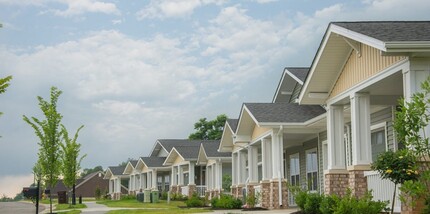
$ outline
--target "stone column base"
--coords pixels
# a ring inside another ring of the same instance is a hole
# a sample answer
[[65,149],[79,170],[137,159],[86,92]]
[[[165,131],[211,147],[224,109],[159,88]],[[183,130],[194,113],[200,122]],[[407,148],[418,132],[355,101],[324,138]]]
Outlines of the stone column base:
[[[279,189],[279,181],[275,180],[274,180],[270,182],[271,193],[272,207],[273,209],[277,209],[288,208],[288,193],[287,184],[286,180],[282,180],[281,183],[281,189]],[[282,204],[280,204],[279,193],[280,190],[281,192],[281,193],[282,201],[281,199]]]
[[364,170],[350,170],[349,173],[349,188],[351,189],[352,193],[352,195],[354,195],[358,198],[363,197],[367,191],[367,177],[364,176]]
[[268,209],[273,208],[271,201],[271,183],[268,181],[262,181],[261,184],[261,206],[264,208]]
[[325,182],[324,193],[328,195],[333,194],[335,194],[341,197],[345,195],[346,191],[349,186],[349,181],[348,179],[349,175],[345,170],[345,173],[330,173],[325,174]]
[[191,198],[196,191],[196,185],[194,184],[189,184],[188,187],[188,198]]

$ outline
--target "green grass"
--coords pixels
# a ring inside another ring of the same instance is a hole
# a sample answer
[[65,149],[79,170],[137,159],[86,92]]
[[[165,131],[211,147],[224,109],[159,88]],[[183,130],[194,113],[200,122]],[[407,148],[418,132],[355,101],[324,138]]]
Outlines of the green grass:
[[185,207],[185,203],[182,201],[170,201],[170,204],[167,204],[167,201],[162,200],[158,203],[145,203],[139,202],[135,199],[125,199],[123,200],[108,200],[98,201],[97,203],[106,205],[106,206],[110,207],[133,208],[145,208],[140,210],[118,210],[107,212],[110,214],[131,213],[129,214],[150,213],[160,214],[169,213],[194,213],[209,212],[213,212],[210,210],[201,208],[183,209],[178,206]]
[[72,211],[59,212],[57,213],[66,214],[79,214],[82,212],[79,210],[70,210]]
[[74,205],[66,204],[57,204],[56,207],[55,211],[56,210],[63,210],[78,209],[86,208],[87,206],[84,204],[78,204]]
[[165,214],[184,213],[195,213],[212,212],[211,210],[199,208],[185,209],[176,208],[174,209],[154,209],[134,210],[119,210],[109,211],[108,214],[120,214],[124,213],[131,214],[139,214],[143,213],[160,214]]

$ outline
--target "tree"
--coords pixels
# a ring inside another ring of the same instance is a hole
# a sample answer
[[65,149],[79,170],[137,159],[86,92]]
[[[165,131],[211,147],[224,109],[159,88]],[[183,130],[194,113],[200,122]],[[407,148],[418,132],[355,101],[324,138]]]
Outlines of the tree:
[[62,160],[63,164],[62,168],[63,178],[63,182],[65,186],[69,188],[73,187],[72,190],[72,205],[76,205],[76,200],[75,189],[76,183],[78,176],[78,172],[80,169],[81,162],[86,156],[86,154],[82,156],[78,159],[80,151],[81,144],[76,142],[78,137],[79,132],[84,126],[79,127],[74,136],[73,139],[69,138],[68,132],[65,126],[61,124],[61,132],[63,136],[64,144],[61,144],[62,152]]
[[81,179],[82,178],[90,174],[95,172],[104,171],[102,166],[97,166],[93,168],[87,168],[83,169],[82,173],[80,175]]
[[398,112],[396,112],[396,117],[393,126],[395,130],[397,139],[406,146],[408,154],[416,158],[417,162],[414,165],[418,164],[419,172],[419,177],[415,180],[406,180],[400,188],[402,193],[401,197],[402,201],[407,202],[414,207],[416,202],[420,198],[425,200],[425,213],[430,213],[430,192],[428,191],[430,188],[430,149],[429,138],[426,134],[426,130],[429,126],[430,116],[430,77],[421,84],[422,91],[414,94],[413,95],[408,102],[403,98],[399,103],[400,107]]
[[[29,124],[34,130],[36,135],[39,139],[38,145],[39,145],[38,159],[41,169],[41,176],[47,187],[52,190],[55,186],[61,173],[61,152],[60,148],[61,140],[61,134],[60,127],[62,116],[61,114],[57,112],[57,105],[58,99],[62,92],[55,87],[51,87],[50,96],[50,101],[48,102],[38,95],[39,106],[45,118],[42,121],[34,117],[29,118],[23,114],[23,120]],[[50,211],[52,214],[52,194],[50,194]]]
[[[1,94],[5,92],[6,92],[6,88],[11,84],[9,82],[12,78],[12,76],[8,76],[4,78],[0,78],[0,94]],[[4,113],[0,112],[0,116]]]
[[216,117],[216,119],[209,121],[208,122],[206,118],[200,118],[199,121],[194,124],[194,129],[197,131],[191,134],[187,137],[191,140],[220,140],[222,136],[224,126],[227,119],[227,117],[225,114],[221,114]]

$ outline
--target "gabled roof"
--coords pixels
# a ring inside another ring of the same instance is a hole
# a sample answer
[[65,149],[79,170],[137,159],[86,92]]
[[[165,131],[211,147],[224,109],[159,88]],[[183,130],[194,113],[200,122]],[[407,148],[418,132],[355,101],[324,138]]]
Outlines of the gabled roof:
[[[309,71],[309,67],[286,67],[283,71],[282,75],[280,79],[272,101],[273,102],[288,102],[292,99],[291,97],[293,94],[297,84],[302,85]],[[293,100],[297,98],[293,97]]]
[[371,21],[369,22],[332,22],[333,25],[336,25],[344,28],[376,39],[386,43],[390,42],[409,41],[430,41],[430,21]]
[[416,56],[423,55],[428,56],[430,53],[430,21],[378,21],[374,22],[334,22],[330,23],[323,38],[313,61],[308,75],[299,96],[299,104],[324,104],[329,96],[332,89],[346,61],[354,50],[360,55],[361,44],[374,48],[380,52],[381,56],[402,56]]
[[238,122],[238,119],[227,119],[226,122],[233,133],[236,131]]
[[130,160],[127,164],[125,168],[124,169],[123,174],[131,174],[135,168],[138,162],[137,160]]
[[[200,146],[201,143],[212,143],[218,145],[219,145],[219,140],[191,140],[185,139],[187,140],[181,140],[182,143],[179,144],[174,146],[167,157],[163,165],[166,166],[173,164],[177,157],[179,156],[185,160],[186,161],[193,161],[197,160]],[[186,142],[188,143],[183,143]]]
[[144,164],[149,168],[164,167],[163,164],[166,158],[167,157],[143,157],[139,158],[144,162]]
[[125,166],[109,166],[106,170],[106,172],[104,178],[104,179],[108,179],[112,176],[122,176],[125,168]]
[[156,156],[158,153],[160,149],[166,150],[165,151],[166,153],[170,153],[173,147],[185,146],[189,146],[189,144],[190,140],[186,139],[158,139],[155,144],[154,148],[151,153],[150,156]]
[[204,150],[207,157],[210,158],[230,157],[231,157],[231,152],[220,152],[216,151],[218,150],[219,143],[214,142],[210,141],[206,141],[202,143],[201,146]]
[[99,174],[102,176],[104,176],[104,172],[102,171],[97,171],[99,172],[94,172],[87,175],[81,180],[83,181],[77,182],[76,188],[80,187],[81,186],[85,183],[92,179],[94,177],[99,176]]
[[233,148],[233,137],[236,132],[239,119],[227,119],[227,120],[224,127],[220,142],[218,147],[218,151],[221,152],[231,152]]
[[327,111],[319,105],[307,105],[301,106],[295,103],[244,103],[244,108],[246,108],[258,124],[269,123],[302,123],[314,118],[325,113]]

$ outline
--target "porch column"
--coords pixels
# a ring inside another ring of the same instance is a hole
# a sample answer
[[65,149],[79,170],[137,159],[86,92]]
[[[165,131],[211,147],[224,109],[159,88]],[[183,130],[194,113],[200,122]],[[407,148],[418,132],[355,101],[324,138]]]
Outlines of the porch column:
[[189,177],[188,185],[195,185],[195,163],[190,161],[189,166],[189,174],[188,179]]
[[184,185],[183,178],[183,169],[181,165],[178,165],[178,185],[182,186]]
[[117,178],[116,181],[117,179],[117,190],[116,191],[120,193],[122,192],[121,189],[121,178]]
[[238,157],[239,161],[238,166],[238,175],[239,181],[238,179],[238,184],[244,184],[246,182],[246,178],[245,176],[247,175],[246,170],[246,157],[244,153],[245,152],[241,150],[239,151],[238,152]]
[[258,173],[257,158],[258,156],[257,151],[258,153],[257,147],[249,145],[247,151],[248,149],[248,171],[249,183],[257,183],[258,181]]
[[329,105],[327,112],[327,125],[328,129],[327,132],[328,154],[328,170],[335,169],[339,169],[343,170],[346,169],[345,156],[344,132],[344,125],[343,106],[341,105],[337,106],[333,105]]
[[271,151],[272,157],[272,179],[284,178],[283,177],[283,135],[281,132],[278,136],[278,129],[274,129],[272,133],[272,147]]
[[144,186],[144,178],[143,173],[140,173],[140,190],[141,188],[143,192]]
[[216,174],[215,172],[216,180],[216,187],[215,187],[216,189],[221,191],[222,187],[222,175],[223,177],[222,170],[222,162],[218,160],[217,162],[216,160]]
[[157,190],[158,188],[157,182],[158,182],[157,174],[157,170],[153,169],[155,170],[152,170],[151,181],[152,179],[152,188],[153,190]]
[[369,94],[361,93],[356,93],[350,97],[351,105],[351,117],[352,139],[352,165],[363,165],[370,166],[372,159],[371,151],[371,147],[370,114],[370,98]]
[[237,173],[238,169],[237,171],[237,153],[232,153],[232,186],[237,185],[238,182],[236,181],[238,180],[237,177],[238,176]]
[[271,151],[271,139],[262,139],[262,179],[265,180],[270,180],[270,179],[272,176],[272,169],[271,164],[272,160]]
[[147,172],[147,189],[151,189],[152,175],[152,173],[151,172]]
[[177,168],[176,166],[172,166],[171,185],[173,186],[178,184],[177,181]]

